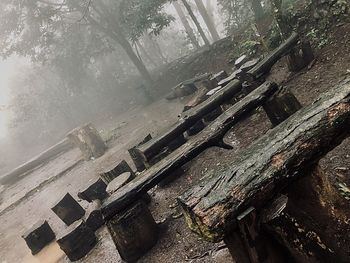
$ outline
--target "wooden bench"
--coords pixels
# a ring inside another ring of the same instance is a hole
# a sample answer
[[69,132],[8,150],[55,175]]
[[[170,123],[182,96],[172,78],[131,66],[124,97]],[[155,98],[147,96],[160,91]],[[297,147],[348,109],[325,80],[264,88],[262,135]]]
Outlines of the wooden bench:
[[[312,182],[305,185],[307,181],[300,185],[306,194],[319,192],[318,187],[327,190],[328,186],[317,168],[318,161],[350,135],[350,78],[321,96],[315,103],[299,111],[270,131],[237,155],[236,159],[225,169],[218,170],[177,199],[183,210],[187,223],[191,230],[207,240],[213,242],[224,240],[227,244],[233,257],[239,262],[263,262],[260,258],[259,245],[266,251],[267,241],[256,243],[258,224],[252,226],[251,222],[259,222],[258,215],[262,215],[264,211],[281,192],[286,190],[297,180],[308,176],[313,178]],[[322,228],[317,231],[314,222],[310,231],[306,231],[302,226],[294,227],[296,238],[291,240],[289,244],[298,246],[292,253],[295,258],[299,257],[309,262],[329,262],[333,261],[344,262],[345,257],[341,248],[337,248],[332,238],[324,234]],[[316,206],[318,211],[314,214],[307,214],[306,218],[313,216],[313,221],[325,216],[325,204],[328,198],[320,199],[315,193],[316,198],[311,201],[309,207]],[[273,213],[269,217],[271,221],[280,216],[285,220],[287,215],[283,213],[286,206],[286,201],[281,204],[272,207]],[[285,235],[285,224],[293,225],[301,222],[289,219],[286,221],[281,220],[278,226],[281,235]],[[297,201],[296,212],[301,213],[308,200],[304,199]],[[296,200],[302,192],[296,191],[294,195]],[[305,238],[298,238],[302,233]],[[278,240],[289,238],[284,236]]]
[[158,136],[146,143],[136,148],[135,151],[138,152],[138,156],[141,156],[146,167],[150,167],[149,163],[151,159],[161,152],[171,141],[175,140],[199,121],[201,121],[205,116],[221,106],[225,102],[229,101],[242,91],[242,82],[247,80],[251,81],[255,81],[268,73],[276,62],[291,51],[297,44],[299,40],[299,34],[293,33],[282,45],[272,52],[262,60],[254,67],[244,74],[241,79],[234,79],[221,89],[219,90],[205,101],[197,106],[183,113],[180,117],[179,121]]
[[102,209],[103,216],[107,219],[126,208],[159,183],[171,173],[195,157],[209,147],[216,146],[231,148],[224,144],[222,139],[226,132],[256,108],[264,104],[278,89],[276,83],[266,82],[247,96],[233,106],[217,118],[214,122],[209,125],[200,133],[196,136],[192,137],[190,141],[186,143],[146,171],[105,200]]

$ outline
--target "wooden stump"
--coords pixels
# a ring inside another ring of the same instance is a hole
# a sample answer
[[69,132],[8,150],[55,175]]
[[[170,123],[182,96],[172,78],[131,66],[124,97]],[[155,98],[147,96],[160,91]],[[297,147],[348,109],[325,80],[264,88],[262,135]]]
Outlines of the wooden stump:
[[304,41],[303,41],[300,46],[301,47],[296,48],[287,56],[287,60],[289,69],[293,72],[297,72],[304,68],[311,62],[315,59],[315,58],[310,42]]
[[277,94],[265,103],[263,107],[265,111],[273,126],[276,126],[284,121],[296,112],[302,108],[301,104],[300,103],[294,95],[290,92],[287,92],[283,93]]
[[85,221],[87,226],[94,232],[104,225],[104,221],[101,210],[101,205],[99,201],[94,201],[96,202],[91,203],[87,210],[86,217],[85,216],[86,220]]
[[102,201],[109,196],[108,195],[106,191],[107,184],[101,179],[98,179],[97,181],[90,186],[85,190],[81,192],[78,193],[78,197],[82,199],[83,200],[85,200],[90,203],[94,201],[94,200],[98,200]]
[[94,247],[96,245],[97,241],[96,237],[93,231],[88,227],[84,221],[78,221],[64,232],[58,237],[57,242],[60,247],[68,257],[72,261],[76,261],[82,258],[88,254]]
[[47,221],[39,221],[33,226],[25,233],[22,236],[22,237],[31,251],[32,255],[34,255],[38,253],[46,246],[54,240],[55,240],[55,235]]
[[129,182],[133,180],[135,177],[135,175],[130,173],[131,172],[126,172],[113,179],[108,185],[106,191],[111,195]]
[[116,178],[120,175],[126,172],[130,172],[134,177],[134,172],[125,160],[122,160],[118,165],[107,168],[105,173],[100,174],[100,176],[102,179],[107,185]]
[[72,143],[80,149],[85,160],[89,160],[92,158],[96,158],[100,157],[104,154],[106,150],[106,146],[104,142],[96,129],[90,124],[85,125],[85,126],[75,129],[68,134],[67,137]]
[[85,212],[85,211],[73,197],[68,193],[63,197],[63,199],[58,202],[53,208],[51,208],[54,213],[68,226],[72,224],[74,222],[80,219],[84,216]]
[[101,210],[97,209],[90,212],[88,217],[86,221],[86,225],[94,232],[98,230],[98,229],[104,225],[104,222]]
[[143,140],[134,147],[128,150],[129,153],[131,158],[133,161],[137,171],[140,172],[144,171],[146,168],[145,164],[144,166],[143,158],[136,149],[136,147],[140,146],[146,143],[151,140],[152,140],[152,138],[151,134],[148,134]]
[[117,248],[122,259],[128,262],[135,262],[154,246],[158,239],[158,227],[146,205],[142,202],[137,202],[132,207],[121,213],[115,215],[112,219],[107,222],[108,229]]

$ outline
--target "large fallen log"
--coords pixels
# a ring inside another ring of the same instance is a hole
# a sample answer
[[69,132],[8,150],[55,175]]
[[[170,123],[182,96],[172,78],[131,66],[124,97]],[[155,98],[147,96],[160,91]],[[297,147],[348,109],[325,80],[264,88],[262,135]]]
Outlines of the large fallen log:
[[195,107],[187,111],[180,117],[179,121],[159,136],[153,139],[145,144],[139,147],[135,148],[144,159],[145,164],[146,163],[159,153],[168,143],[175,139],[191,127],[198,121],[200,120],[207,114],[219,107],[223,103],[228,100],[241,91],[241,82],[238,80],[234,80],[227,85],[227,86],[216,93],[207,100]]
[[209,147],[217,145],[223,146],[222,139],[226,132],[253,110],[264,103],[278,89],[276,84],[270,82],[266,82],[250,94],[234,105],[221,115],[212,123],[208,126],[199,134],[191,138],[192,139],[146,171],[134,180],[129,183],[109,197],[105,202],[102,208],[102,213],[106,219],[112,218],[114,214],[126,208],[132,203],[165,178],[171,173],[195,157]]
[[[227,101],[231,100],[235,96],[242,90],[242,83],[240,80],[234,79],[223,88],[218,91],[208,99],[196,107],[192,108],[180,117],[179,121],[162,134],[136,149],[143,158],[145,163],[152,159],[156,155],[170,142],[186,131],[205,116],[220,106]],[[253,81],[265,74],[268,73],[274,64],[285,55],[298,43],[299,37],[298,33],[293,33],[290,38],[289,38],[282,44],[253,68],[247,72],[245,77]]]
[[254,206],[258,210],[292,181],[305,174],[307,170],[311,168],[326,154],[342,142],[350,133],[350,78],[321,96],[315,103],[297,112],[287,120],[266,134],[239,154],[233,162],[224,169],[215,171],[199,184],[180,197],[178,200],[183,209],[187,223],[191,229],[209,241],[217,242],[225,238],[225,234],[232,232],[237,225],[237,216],[250,206]]
[[262,60],[254,67],[251,69],[246,73],[244,78],[250,81],[253,81],[270,72],[271,69],[275,63],[290,52],[297,44],[299,40],[299,36],[298,34],[294,32],[289,38],[276,49]]

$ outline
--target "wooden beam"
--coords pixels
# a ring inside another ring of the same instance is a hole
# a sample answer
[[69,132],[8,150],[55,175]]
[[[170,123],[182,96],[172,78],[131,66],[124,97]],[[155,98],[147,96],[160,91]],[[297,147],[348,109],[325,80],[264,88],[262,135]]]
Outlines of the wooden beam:
[[350,135],[350,78],[335,87],[330,87],[330,91],[322,96],[311,105],[299,111],[287,120],[268,132],[262,137],[239,154],[225,170],[220,170],[208,175],[208,178],[181,196],[178,200],[183,209],[187,223],[191,229],[209,241],[217,242],[225,238],[225,233],[233,231],[237,225],[236,217],[248,207],[253,205],[257,210],[292,181],[303,175],[305,170],[309,169],[325,155]]

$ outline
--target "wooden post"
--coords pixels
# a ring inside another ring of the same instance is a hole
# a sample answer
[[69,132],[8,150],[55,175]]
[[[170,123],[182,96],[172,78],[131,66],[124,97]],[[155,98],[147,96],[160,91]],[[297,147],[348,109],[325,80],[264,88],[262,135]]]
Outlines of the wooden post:
[[72,224],[74,222],[80,219],[84,216],[85,212],[85,211],[75,199],[68,193],[51,209],[67,226],[68,226]]
[[151,140],[152,140],[152,138],[151,134],[148,134],[143,140],[134,147],[133,147],[130,149],[128,151],[133,161],[138,172],[141,172],[145,170],[146,168],[146,166],[144,165],[142,156],[140,155],[138,151],[136,151],[136,147],[140,146],[146,143]]
[[66,230],[58,237],[57,242],[60,247],[65,253],[71,261],[76,261],[82,258],[88,254],[93,248],[96,245],[97,241],[96,237],[93,231],[86,225],[84,221],[78,221],[73,225]]
[[101,210],[100,211],[101,205],[99,201],[96,201],[92,203],[87,210],[86,217],[86,225],[94,232],[104,225],[104,221]]
[[296,112],[302,108],[301,104],[300,103],[294,95],[290,92],[281,92],[283,93],[279,93],[274,96],[263,105],[263,107],[265,111],[273,126],[276,126],[284,121]]
[[34,255],[38,253],[46,246],[55,239],[55,235],[47,221],[39,221],[33,226],[25,233],[22,236],[22,237],[31,251],[32,255]]
[[82,153],[85,160],[89,160],[92,158],[96,158],[100,157],[104,154],[106,150],[106,146],[104,142],[96,129],[91,124],[87,124],[82,127],[75,129],[68,134],[67,137],[70,141],[80,149]]
[[125,160],[122,160],[118,165],[107,168],[105,172],[100,174],[100,176],[102,179],[107,185],[116,178],[120,175],[126,172],[130,172],[134,177],[134,172]]
[[107,227],[122,259],[127,262],[135,262],[154,246],[158,239],[158,227],[146,205],[142,201],[138,201],[133,206],[126,210],[113,216],[113,218],[107,222]]

